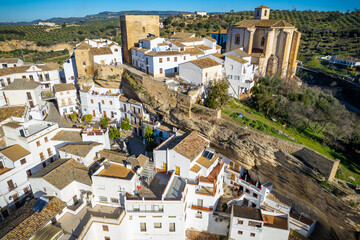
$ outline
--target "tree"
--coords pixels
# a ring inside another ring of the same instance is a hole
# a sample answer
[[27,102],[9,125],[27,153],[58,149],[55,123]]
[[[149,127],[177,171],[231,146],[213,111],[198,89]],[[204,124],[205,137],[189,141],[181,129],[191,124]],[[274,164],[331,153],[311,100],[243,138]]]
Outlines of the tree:
[[120,126],[122,130],[127,131],[131,130],[131,127],[129,118],[126,118],[126,119],[122,121],[121,126]]
[[149,152],[153,151],[153,150],[156,146],[155,137],[154,139],[153,130],[151,127],[147,126],[145,129],[145,136],[144,134],[145,142],[145,150]]
[[63,29],[64,28],[66,27],[66,23],[64,23],[61,25]]
[[100,124],[103,128],[107,128],[108,125],[110,121],[110,119],[105,116],[105,117],[102,118]]
[[111,128],[109,131],[109,138],[113,140],[114,140],[120,137],[120,133],[119,129],[115,128]]
[[88,122],[90,122],[93,118],[94,117],[90,114],[88,114],[84,116],[84,120]]
[[210,108],[216,109],[217,108],[222,108],[223,105],[227,102],[230,97],[228,93],[229,84],[227,78],[222,78],[224,79],[215,79],[211,85],[209,90],[208,91],[208,96],[205,103]]
[[70,117],[72,117],[70,118],[74,120],[77,119],[77,117],[78,117],[76,113],[72,113]]

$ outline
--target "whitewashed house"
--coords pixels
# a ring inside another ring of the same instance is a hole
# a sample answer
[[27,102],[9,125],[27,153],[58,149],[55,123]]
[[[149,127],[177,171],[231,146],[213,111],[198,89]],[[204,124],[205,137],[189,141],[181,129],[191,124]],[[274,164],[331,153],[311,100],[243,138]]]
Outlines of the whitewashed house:
[[58,84],[54,85],[54,90],[57,103],[59,109],[59,113],[64,115],[73,113],[77,113],[79,112],[77,104],[77,92],[75,87],[73,83],[60,83],[62,84]]
[[78,162],[86,166],[86,167],[90,167],[94,162],[94,159],[97,155],[99,151],[103,149],[103,145],[101,143],[91,142],[70,142],[72,143],[67,143],[63,146],[57,149],[61,158],[72,158]]
[[0,219],[4,218],[10,215],[16,208],[15,204],[31,194],[31,188],[29,183],[28,178],[31,174],[31,169],[34,165],[30,152],[17,144],[11,146],[4,148],[0,150],[0,206],[1,210]]
[[251,64],[251,56],[245,52],[240,49],[235,49],[235,50],[223,54],[225,57],[224,66],[227,77],[230,85],[229,90],[229,94],[234,97],[239,98],[241,94],[245,94],[249,92],[253,88],[254,84],[254,76],[256,73],[258,68],[257,65]]
[[206,16],[207,14],[207,12],[205,11],[195,11],[195,15]]
[[13,67],[22,66],[24,65],[24,63],[21,59],[17,58],[0,58],[0,69],[5,68],[9,68]]
[[192,60],[188,62],[179,65],[179,78],[194,85],[202,87],[202,93],[205,97],[206,90],[211,86],[211,84],[214,80],[218,80],[222,79],[223,75],[223,69],[222,64],[210,58],[199,58],[201,59]]
[[21,79],[16,79],[10,84],[3,88],[2,91],[4,99],[0,99],[1,100],[5,101],[6,105],[11,106],[18,106],[25,105],[27,106],[27,110],[32,119],[41,120],[45,119],[48,113],[48,103],[42,100],[41,95],[41,84],[32,80],[24,78],[19,78]]
[[220,51],[220,49],[216,44],[216,40],[209,38],[201,38],[197,37],[193,34],[178,33],[167,39],[152,36],[139,40],[139,46],[135,46],[131,48],[132,58],[132,65],[142,71],[155,77],[170,76],[175,75],[179,73],[179,64],[210,54],[216,53]]
[[43,121],[35,120],[31,120],[24,123],[18,122],[9,122],[3,125],[4,137],[7,146],[18,144],[30,152],[31,152],[32,158],[34,165],[29,174],[33,174],[58,158],[54,144],[50,139],[58,132],[58,125],[55,123]]
[[48,196],[54,196],[58,198],[69,206],[75,206],[82,205],[83,201],[88,200],[87,192],[90,192],[92,183],[91,179],[88,173],[88,170],[85,166],[70,158],[71,159],[59,159],[47,166],[30,177],[30,182],[34,193],[42,193]]
[[45,26],[54,27],[56,24],[52,22],[39,22],[38,25]]
[[60,84],[60,76],[57,65],[51,64],[33,64],[31,65],[27,65],[0,69],[0,89],[1,89],[12,83],[14,79],[25,78],[32,80],[36,82],[40,83],[43,91],[52,91],[54,84]]
[[72,53],[70,57],[63,63],[63,73],[66,83],[71,83],[77,86],[77,71],[75,57],[74,53]]
[[81,133],[81,135],[82,141],[87,142],[94,142],[102,144],[102,148],[105,149],[110,149],[110,145],[109,130],[107,129],[95,129],[91,127],[86,127]]

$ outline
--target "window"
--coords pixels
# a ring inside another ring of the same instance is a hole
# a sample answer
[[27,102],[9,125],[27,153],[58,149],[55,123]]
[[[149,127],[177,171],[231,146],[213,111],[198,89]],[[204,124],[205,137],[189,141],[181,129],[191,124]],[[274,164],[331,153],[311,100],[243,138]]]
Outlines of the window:
[[51,81],[50,80],[49,74],[45,74],[45,77],[47,81]]
[[243,70],[243,74],[246,74],[246,68],[244,66]]
[[244,233],[242,231],[238,231],[238,234],[241,235]]
[[203,199],[198,199],[197,202],[197,206],[203,207]]
[[239,80],[241,78],[237,75],[234,75],[234,80]]
[[255,193],[253,193],[253,196],[256,198],[258,198],[258,195]]
[[26,163],[26,159],[25,158],[20,160],[21,165],[24,165]]
[[249,194],[250,194],[250,190],[249,189],[245,189],[245,192]]
[[7,181],[7,182],[9,190],[10,191],[14,190],[16,186],[14,184],[12,180],[11,180]]
[[264,11],[264,16],[267,16],[267,10]]
[[72,103],[72,102],[71,98],[68,98],[68,104],[71,105]]
[[3,169],[4,167],[3,162],[0,161],[0,169]]
[[53,155],[52,154],[52,152],[50,148],[48,148],[47,151],[49,156]]
[[228,79],[232,79],[232,75],[228,75]]
[[7,81],[8,85],[11,84],[11,80],[8,76]]
[[119,199],[115,198],[111,198],[111,202],[114,203],[119,203]]
[[109,101],[109,104],[112,105],[113,105],[112,101]]
[[95,110],[93,110],[93,116],[95,116]]
[[103,231],[109,231],[109,229],[108,225],[102,225]]
[[99,196],[99,200],[102,202],[107,202],[107,197],[103,196]]
[[86,62],[84,60],[83,62],[83,67],[87,66],[86,65]]
[[[0,83],[2,87],[5,87],[5,84],[3,79],[0,79]],[[9,83],[8,82],[8,84],[9,84]]]
[[243,221],[242,220],[238,220],[238,224],[241,225],[243,224]]
[[33,75],[29,75],[30,80],[34,80],[33,77]]
[[116,49],[114,49],[115,52],[119,52],[118,51],[117,47]]
[[105,104],[103,99],[102,101],[101,99],[102,104]]
[[230,65],[230,70],[233,70],[233,65]]
[[175,223],[169,223],[169,231],[171,232],[175,232]]
[[177,62],[177,57],[174,57],[174,61]]
[[260,16],[260,10],[257,10],[257,16]]
[[255,233],[250,233],[251,238],[252,237],[255,237]]
[[164,73],[163,72],[163,69],[161,67],[160,69],[160,74]]
[[142,29],[143,34],[144,33],[145,33],[146,30],[144,26]]
[[169,62],[170,61],[170,57],[167,57],[167,61]]
[[37,140],[36,144],[38,148],[40,145],[41,145],[39,140],[38,142]]
[[30,92],[26,92],[27,96],[27,98],[28,100],[32,100],[32,97]]
[[44,140],[46,142],[48,142],[48,137],[45,137]]
[[261,227],[263,225],[259,222],[249,221],[248,226],[259,227]]
[[206,71],[205,76],[206,77],[208,77],[208,73]]
[[24,75],[21,77],[25,79],[27,77]]
[[162,63],[162,58],[159,58],[159,63]]
[[240,34],[236,34],[235,37],[235,44],[240,45]]
[[141,223],[140,224],[140,231],[142,232],[146,232],[146,224],[147,223],[143,222]]
[[261,39],[261,46],[263,47],[265,44],[265,39],[264,35]]
[[175,167],[175,174],[180,175],[180,167],[176,166]]
[[184,60],[186,60],[186,56],[184,56]]
[[155,222],[154,224],[154,228],[162,228],[162,223],[160,222]]
[[95,103],[94,102],[92,98],[91,100],[91,104]]
[[110,237],[106,236],[103,238],[106,240],[110,240]]

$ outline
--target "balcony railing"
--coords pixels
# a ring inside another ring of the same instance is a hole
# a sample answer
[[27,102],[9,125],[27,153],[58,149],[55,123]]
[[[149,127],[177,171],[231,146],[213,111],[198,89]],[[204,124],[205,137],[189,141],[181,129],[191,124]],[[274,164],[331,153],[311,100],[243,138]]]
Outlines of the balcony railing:
[[137,208],[135,209],[129,209],[126,211],[131,212],[139,212],[154,213],[163,213],[164,211],[164,209],[163,208],[148,210],[144,210]]

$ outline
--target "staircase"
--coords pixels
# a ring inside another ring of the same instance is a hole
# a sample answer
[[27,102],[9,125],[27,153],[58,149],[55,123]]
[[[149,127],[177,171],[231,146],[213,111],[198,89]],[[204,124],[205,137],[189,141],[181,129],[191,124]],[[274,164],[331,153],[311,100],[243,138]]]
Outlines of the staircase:
[[139,175],[140,176],[140,180],[144,186],[148,186],[150,183],[152,179],[155,174],[154,167],[155,169],[155,164],[153,162],[147,161],[144,166],[143,169]]

